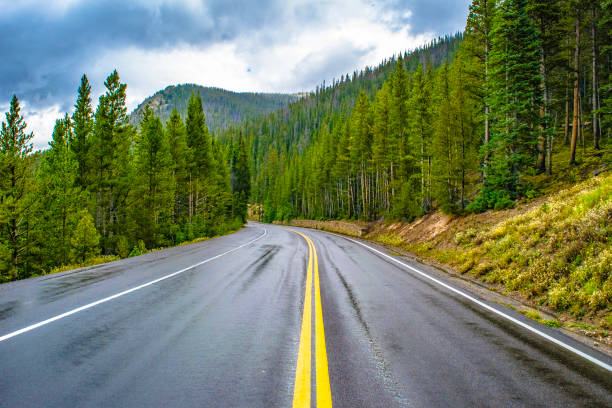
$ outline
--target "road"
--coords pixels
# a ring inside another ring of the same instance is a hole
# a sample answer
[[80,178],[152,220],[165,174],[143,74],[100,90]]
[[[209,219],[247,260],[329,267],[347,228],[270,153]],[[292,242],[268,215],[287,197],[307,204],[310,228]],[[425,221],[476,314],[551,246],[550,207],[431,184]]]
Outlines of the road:
[[0,407],[143,407],[281,407],[314,406],[359,407],[612,406],[612,359],[498,304],[490,303],[455,287],[433,274],[429,267],[395,257],[358,241],[318,231],[252,223],[237,233],[195,244],[173,248],[90,268],[0,285]]

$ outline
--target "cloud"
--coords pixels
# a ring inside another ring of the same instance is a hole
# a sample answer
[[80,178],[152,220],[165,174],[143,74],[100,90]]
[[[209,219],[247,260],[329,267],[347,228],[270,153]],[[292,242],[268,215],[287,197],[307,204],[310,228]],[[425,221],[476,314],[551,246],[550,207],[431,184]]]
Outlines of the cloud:
[[412,15],[407,19],[410,24],[414,32],[420,32],[429,31],[433,32],[437,35],[453,34],[458,31],[463,31],[468,14],[470,1],[462,0],[455,1],[439,0],[420,1],[418,0],[410,0],[406,2],[407,7],[412,11]]
[[385,12],[388,24],[395,29],[400,29],[408,25],[410,26],[410,31],[414,34],[426,32],[432,33],[439,37],[448,34],[453,34],[458,31],[462,31],[465,27],[465,22],[468,15],[468,8],[472,1],[466,0],[383,0],[379,5]]
[[[25,131],[26,134],[33,133],[32,143],[35,150],[43,150],[48,148],[48,143],[51,139],[52,129],[57,119],[63,117],[64,113],[57,104],[48,106],[38,107],[33,106],[26,101],[20,100],[21,115],[25,117],[27,125]],[[9,104],[0,104],[0,112],[7,112],[9,109]],[[5,114],[1,114],[2,121],[5,121]]]
[[463,28],[469,0],[386,0],[382,1],[354,0],[320,1],[312,0],[261,0],[255,1],[213,0],[21,0],[4,4],[0,18],[0,30],[11,35],[0,36],[4,63],[0,65],[0,104],[8,102],[14,93],[29,106],[25,117],[43,140],[49,139],[54,121],[53,112],[71,111],[81,74],[86,73],[92,84],[95,101],[103,91],[103,79],[116,67],[128,88],[128,104],[132,109],[145,97],[168,85],[188,82],[240,91],[267,91],[290,92],[313,89],[317,84],[368,65],[374,65],[393,54],[422,44],[438,34],[457,31]]

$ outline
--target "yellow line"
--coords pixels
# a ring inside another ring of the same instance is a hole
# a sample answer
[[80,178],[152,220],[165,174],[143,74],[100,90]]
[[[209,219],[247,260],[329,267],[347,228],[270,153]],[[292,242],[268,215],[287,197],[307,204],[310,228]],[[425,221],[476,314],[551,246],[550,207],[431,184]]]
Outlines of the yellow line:
[[316,384],[317,408],[332,408],[331,392],[329,378],[328,364],[326,350],[322,309],[321,300],[319,280],[318,259],[314,243],[309,238],[314,254],[314,262],[315,298],[315,327],[316,369]]
[[303,316],[294,391],[293,408],[310,407],[311,393],[310,389],[311,385],[310,377],[311,373],[311,328],[312,322],[311,313],[312,281],[314,269],[315,303],[315,344],[316,382],[317,408],[331,408],[332,404],[328,365],[326,350],[322,309],[319,280],[318,259],[315,245],[307,236],[297,231],[291,230],[303,237],[309,246],[309,257]]
[[312,291],[312,268],[313,264],[312,249],[309,244],[309,260],[308,264],[306,284],[303,314],[297,363],[294,389],[293,404],[293,408],[310,408],[311,394],[311,319],[312,307],[311,303]]

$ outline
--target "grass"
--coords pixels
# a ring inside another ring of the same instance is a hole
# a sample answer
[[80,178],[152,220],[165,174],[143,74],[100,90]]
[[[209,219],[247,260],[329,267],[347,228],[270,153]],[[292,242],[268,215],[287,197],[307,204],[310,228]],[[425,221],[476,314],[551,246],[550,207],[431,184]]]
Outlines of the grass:
[[557,319],[547,320],[542,318],[538,312],[532,309],[524,311],[519,311],[525,316],[530,319],[551,327],[560,327],[563,325]]
[[[423,258],[437,261],[473,278],[494,286],[533,305],[563,315],[563,321],[584,319],[604,329],[612,329],[612,147],[608,141],[602,150],[577,148],[577,166],[569,166],[569,149],[559,144],[553,157],[553,176],[530,174],[522,179],[532,186],[529,197],[518,202],[515,209],[452,217],[440,233],[431,234],[427,220],[409,228],[374,225],[367,238],[409,251]],[[562,324],[557,320],[546,320],[533,316],[537,320],[554,328]],[[354,235],[345,221],[337,232]],[[322,222],[314,228],[327,229],[333,222]]]
[[54,268],[44,275],[53,274],[85,267],[93,266],[105,263],[116,261],[122,259],[118,256],[114,255],[100,255],[92,258],[82,263],[77,263]]
[[450,250],[436,250],[435,246],[423,243],[410,249],[419,255],[432,257],[455,268],[460,272],[480,278],[486,282],[502,284],[509,291],[517,291],[529,298],[558,311],[566,311],[577,317],[590,313],[609,313],[612,308],[612,193],[612,174],[608,172],[551,195],[539,206],[478,232],[471,230],[455,232],[454,240],[456,247]]
[[[606,150],[578,149],[578,166],[569,166],[569,153],[563,147],[554,155],[555,176],[535,175],[524,177],[540,193],[534,198],[518,203],[517,210],[508,211],[509,216],[501,221],[482,223],[476,227],[468,223],[452,229],[444,238],[430,239],[407,245],[400,236],[384,233],[371,238],[403,248],[423,257],[433,259],[484,282],[501,285],[507,292],[516,293],[537,305],[578,319],[588,317],[602,327],[612,329],[612,173],[610,169],[612,150],[608,145]],[[546,321],[534,316],[532,318],[550,326],[559,326],[559,321]]]

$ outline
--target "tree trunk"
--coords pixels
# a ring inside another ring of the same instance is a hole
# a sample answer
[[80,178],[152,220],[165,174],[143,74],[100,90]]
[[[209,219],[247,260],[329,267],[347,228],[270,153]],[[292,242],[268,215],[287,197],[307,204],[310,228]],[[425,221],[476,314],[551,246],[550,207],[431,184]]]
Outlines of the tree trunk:
[[193,193],[192,180],[192,176],[190,172],[189,177],[189,201],[188,205],[189,217],[189,224],[192,225],[193,221],[192,216],[193,218]]
[[564,130],[564,143],[567,147],[570,143],[569,130],[569,114],[570,110],[569,89],[569,73],[568,75],[568,79],[566,82],[566,90],[565,107]]
[[10,204],[9,209],[10,207],[10,236],[11,258],[11,268],[16,272],[17,264],[18,251],[17,238],[17,218],[15,202],[16,201],[14,197],[15,193],[15,189],[17,184],[17,178],[15,164],[10,165],[11,181],[11,195],[13,196],[13,200]]
[[426,202],[425,187],[425,163],[424,159],[425,149],[424,143],[425,144],[424,134],[422,132],[421,154],[421,160],[420,158],[421,164],[421,203],[423,211],[425,212],[426,205],[425,200]]
[[[485,129],[484,142],[485,145],[483,163],[483,183],[486,181],[489,152],[488,142],[490,141],[490,123],[489,119],[490,113],[490,108],[486,99],[488,95],[486,94],[488,93],[486,88],[488,81],[488,65],[490,49],[489,40],[489,32],[485,23],[485,29],[484,33],[485,39],[485,53],[484,57],[485,73],[485,101],[484,105],[485,115],[485,121],[484,125]],[[486,1],[484,3],[484,9],[486,13],[489,8]]]
[[575,156],[578,133],[579,112],[580,108],[579,103],[579,69],[580,47],[580,16],[576,15],[576,24],[575,28],[576,34],[574,60],[575,66],[574,93],[573,122],[572,135],[570,147],[570,164],[572,165],[576,164]]
[[545,120],[547,112],[546,113],[547,98],[546,75],[545,58],[544,51],[542,48],[541,63],[540,70],[542,75],[541,88],[543,94],[543,98],[542,103],[540,107],[540,117],[541,121],[540,126],[540,131],[538,137],[538,155],[537,160],[536,169],[538,173],[543,173],[545,170],[545,142],[546,124]]
[[597,39],[596,20],[597,16],[595,2],[593,1],[591,10],[592,14],[591,24],[592,42],[592,120],[594,144],[594,149],[599,151],[600,147],[599,145],[600,133],[598,117],[599,116],[598,111],[599,108],[598,103],[598,76],[597,57],[598,53],[597,46]]
[[[567,147],[570,144],[569,129],[570,100],[569,98],[570,80],[570,74],[568,70],[566,77],[565,86],[566,84],[565,107],[564,132],[564,143]],[[568,67],[571,66],[571,56],[568,56]],[[569,49],[570,40],[568,35],[567,42],[567,48]]]
[[552,154],[554,135],[555,130],[556,132],[557,119],[557,115],[555,112],[555,122],[553,127],[553,132],[549,132],[547,135],[547,151],[546,174],[548,175],[552,175]]

